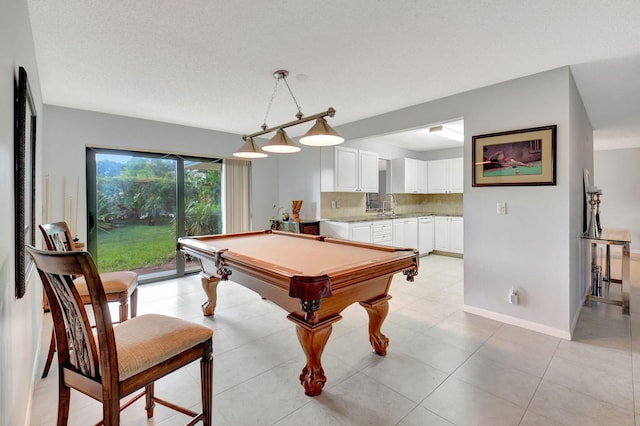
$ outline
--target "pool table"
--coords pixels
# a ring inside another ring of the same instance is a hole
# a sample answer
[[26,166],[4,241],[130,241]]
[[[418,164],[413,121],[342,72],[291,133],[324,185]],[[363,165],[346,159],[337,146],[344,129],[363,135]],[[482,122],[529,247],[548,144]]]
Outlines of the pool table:
[[389,340],[381,331],[381,326],[388,312],[389,288],[394,274],[402,272],[410,282],[418,272],[418,251],[411,248],[399,248],[354,242],[324,237],[267,230],[255,232],[179,238],[178,249],[200,263],[202,285],[208,299],[203,306],[203,315],[213,315],[216,303],[216,287],[220,280],[231,280],[252,290],[289,312],[288,319],[295,323],[298,338],[306,357],[306,364],[299,378],[306,394],[312,396],[320,395],[326,379],[321,363],[321,356],[332,329],[332,324],[341,319],[340,312],[356,301],[368,312],[370,341],[375,353],[385,356]]

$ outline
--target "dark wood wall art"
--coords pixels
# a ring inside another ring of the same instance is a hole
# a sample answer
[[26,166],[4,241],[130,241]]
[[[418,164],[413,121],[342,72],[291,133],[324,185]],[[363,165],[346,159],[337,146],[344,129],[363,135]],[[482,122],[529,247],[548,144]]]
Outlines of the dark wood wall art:
[[18,82],[15,86],[14,119],[14,177],[15,199],[15,289],[17,299],[25,295],[27,279],[33,267],[33,261],[26,255],[25,244],[35,245],[35,200],[36,132],[36,111],[26,71],[23,67],[19,67]]

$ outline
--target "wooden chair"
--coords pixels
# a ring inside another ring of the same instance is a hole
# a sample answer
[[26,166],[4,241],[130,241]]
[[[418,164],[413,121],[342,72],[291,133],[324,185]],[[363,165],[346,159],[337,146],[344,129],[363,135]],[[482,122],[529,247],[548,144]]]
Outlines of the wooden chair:
[[[130,301],[131,318],[136,317],[137,313],[137,299],[138,295],[137,284],[138,274],[132,271],[119,271],[100,274],[108,302],[119,302],[119,321],[124,323],[128,318],[129,305],[128,301]],[[39,226],[44,238],[47,249],[53,251],[72,251],[76,250],[74,242],[69,227],[65,221],[47,224],[43,224]],[[55,351],[55,333],[52,331],[51,339],[46,362],[43,371],[42,378],[47,377]],[[78,277],[75,282],[82,300],[87,305],[91,303],[87,287],[83,277]]]
[[[103,424],[107,426],[120,425],[120,400],[144,388],[142,392],[134,396],[121,407],[126,408],[139,398],[146,395],[147,418],[152,418],[156,402],[193,417],[191,424],[201,421],[207,426],[212,424],[212,383],[213,379],[212,330],[208,327],[180,319],[156,314],[147,314],[133,318],[114,327],[111,320],[107,297],[99,274],[89,253],[83,251],[59,252],[39,250],[27,245],[27,251],[33,258],[44,286],[50,304],[58,351],[59,395],[57,425],[66,425],[68,420],[71,387],[101,402],[103,406]],[[154,381],[189,364],[200,358],[202,413],[197,413],[154,397]],[[84,276],[95,318],[95,333],[90,324],[84,302],[73,280],[73,276]]]

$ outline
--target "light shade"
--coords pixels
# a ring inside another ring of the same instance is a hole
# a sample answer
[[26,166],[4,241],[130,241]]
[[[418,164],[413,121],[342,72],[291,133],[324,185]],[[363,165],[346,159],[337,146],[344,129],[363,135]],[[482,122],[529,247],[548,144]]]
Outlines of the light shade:
[[255,144],[253,138],[248,138],[245,143],[241,146],[239,150],[233,153],[233,156],[243,158],[255,159],[256,158],[264,158],[268,156],[268,155],[260,150]]
[[430,133],[436,133],[442,136],[456,141],[463,142],[464,140],[464,134],[447,127],[441,125],[439,126],[431,127],[429,130]]
[[300,143],[309,146],[329,146],[341,144],[344,140],[327,122],[324,118],[319,118],[313,126],[300,140]]
[[301,150],[301,148],[295,145],[293,141],[286,133],[283,129],[278,129],[276,134],[262,150],[275,153],[292,153],[297,152]]

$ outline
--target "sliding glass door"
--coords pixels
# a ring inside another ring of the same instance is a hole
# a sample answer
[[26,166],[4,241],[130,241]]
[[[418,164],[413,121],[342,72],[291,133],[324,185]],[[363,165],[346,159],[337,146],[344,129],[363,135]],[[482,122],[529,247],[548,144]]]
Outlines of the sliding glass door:
[[197,269],[197,265],[185,265],[184,259],[176,249],[177,238],[181,236],[222,233],[222,203],[221,191],[222,161],[218,159],[190,158],[173,155],[87,148],[88,247],[101,272],[124,270],[138,271],[140,283],[181,275]]
[[[182,175],[184,182],[184,195],[180,198],[184,201],[182,225],[180,235],[192,236],[197,235],[207,235],[223,233],[222,182],[222,162],[205,161],[191,158],[193,159],[184,159]],[[185,272],[195,272],[200,268],[196,261],[189,259],[185,265]]]

